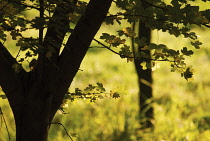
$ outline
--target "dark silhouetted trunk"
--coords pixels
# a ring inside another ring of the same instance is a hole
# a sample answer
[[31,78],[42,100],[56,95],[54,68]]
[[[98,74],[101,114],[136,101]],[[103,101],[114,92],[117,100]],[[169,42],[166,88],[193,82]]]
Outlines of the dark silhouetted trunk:
[[[139,101],[140,111],[139,109],[140,117],[140,121],[141,127],[142,129],[149,128],[153,128],[153,124],[152,122],[154,118],[153,112],[153,108],[150,103],[150,99],[152,98],[152,72],[150,68],[147,68],[145,71],[140,64],[143,62],[151,63],[150,59],[147,59],[141,58],[139,59],[134,59],[135,66],[138,77],[139,91]],[[143,22],[139,22],[139,38],[145,37],[147,39],[147,43],[151,42],[150,41],[151,36],[151,32],[150,28],[146,27],[144,23]],[[140,46],[139,45],[138,50],[139,52],[143,52],[149,56],[151,55],[149,50],[140,50],[144,47]]]
[[16,120],[16,141],[47,141],[48,133],[51,121],[49,121],[49,99],[43,100],[38,98],[34,98],[32,99],[27,99],[25,103],[22,105],[25,105],[22,109],[21,113],[20,113],[18,118],[14,119]]

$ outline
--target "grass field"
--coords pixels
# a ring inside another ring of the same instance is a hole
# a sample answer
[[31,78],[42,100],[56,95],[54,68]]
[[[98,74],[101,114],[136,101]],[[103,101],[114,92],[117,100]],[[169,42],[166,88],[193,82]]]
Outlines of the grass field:
[[[90,49],[81,66],[81,71],[79,71],[71,86],[70,91],[77,87],[83,89],[89,84],[95,84],[99,82],[103,83],[107,91],[114,90],[119,92],[121,97],[117,99],[113,99],[105,98],[92,103],[87,100],[77,100],[73,102],[69,102],[69,106],[67,109],[68,114],[63,114],[57,113],[53,122],[58,122],[63,124],[74,141],[210,141],[210,76],[209,72],[210,64],[210,47],[209,38],[210,30],[202,29],[195,29],[201,37],[199,38],[204,44],[200,50],[194,50],[195,54],[191,57],[187,58],[187,62],[195,68],[194,81],[188,82],[177,73],[170,72],[170,64],[163,62],[160,63],[160,68],[153,72],[154,82],[154,103],[150,104],[155,108],[155,127],[154,132],[139,130],[138,111],[138,96],[137,77],[132,63],[127,63],[126,59],[121,59],[120,57],[105,49]],[[163,43],[174,48],[179,48],[185,46],[190,46],[189,40],[180,38],[176,38],[160,32],[153,31],[153,42],[158,43]],[[6,100],[0,99],[0,103],[9,131],[11,137],[11,141],[14,141],[15,135],[15,129],[11,111]],[[49,141],[71,141],[62,126],[57,124],[52,124],[49,134]],[[0,141],[5,141],[9,140],[5,125],[0,117]]]

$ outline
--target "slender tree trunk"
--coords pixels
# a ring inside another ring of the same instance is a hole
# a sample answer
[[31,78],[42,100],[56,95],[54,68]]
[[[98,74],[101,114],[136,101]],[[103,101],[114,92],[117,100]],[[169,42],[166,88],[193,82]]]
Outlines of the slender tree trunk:
[[[134,62],[136,70],[138,76],[139,92],[139,101],[140,111],[139,109],[140,116],[140,120],[141,128],[143,129],[148,128],[152,128],[153,126],[152,120],[154,119],[153,110],[153,108],[148,100],[152,98],[152,72],[150,68],[147,68],[145,71],[140,64],[143,62],[151,63],[150,59],[145,59],[141,58],[143,59],[134,59]],[[151,36],[151,32],[150,28],[146,27],[144,23],[143,22],[139,22],[139,38],[145,37],[147,39],[147,43],[151,42],[150,41]],[[149,50],[141,50],[142,47],[140,46],[139,45],[138,50],[141,51],[150,56],[151,55]]]

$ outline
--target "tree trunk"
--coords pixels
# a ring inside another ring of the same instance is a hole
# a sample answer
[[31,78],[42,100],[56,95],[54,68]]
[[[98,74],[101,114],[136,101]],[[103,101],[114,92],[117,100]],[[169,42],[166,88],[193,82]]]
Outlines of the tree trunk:
[[[147,68],[145,71],[140,64],[145,61],[148,63],[151,63],[150,59],[146,59],[142,58],[143,59],[134,59],[134,62],[136,70],[138,76],[139,90],[139,101],[140,111],[139,109],[140,117],[140,124],[142,129],[149,128],[153,128],[153,124],[152,121],[154,118],[153,112],[153,108],[149,102],[148,100],[152,98],[152,72],[150,68]],[[147,39],[147,43],[151,42],[150,41],[151,36],[151,32],[150,28],[146,27],[144,23],[140,21],[139,26],[139,38],[145,37]],[[140,51],[144,51],[143,52],[150,56],[151,55],[149,50],[141,50],[142,47],[141,46],[137,49]]]
[[[19,116],[21,117],[17,119],[16,120],[16,141],[47,141],[48,132],[50,124],[48,111],[45,109],[49,109],[45,106],[50,107],[43,102],[45,101],[40,100],[36,99],[38,100],[33,99],[33,103],[31,100],[28,101],[24,104],[27,107],[23,107],[23,108]],[[30,103],[28,102],[30,101]]]
[[[33,84],[33,79],[28,79],[31,77],[29,77],[24,80],[27,82],[24,93],[24,98],[20,109],[14,113],[16,128],[16,141],[47,141],[47,138],[50,125],[51,121],[49,120],[50,114],[50,109],[52,100],[52,96],[49,95],[50,91],[50,90],[49,86],[48,88],[42,83],[37,83],[36,80]],[[33,73],[29,73],[29,75],[33,76]]]

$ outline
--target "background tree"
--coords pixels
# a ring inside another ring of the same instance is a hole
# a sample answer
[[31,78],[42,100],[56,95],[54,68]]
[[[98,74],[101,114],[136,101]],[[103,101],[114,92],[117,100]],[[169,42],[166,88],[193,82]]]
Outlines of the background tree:
[[[143,52],[149,56],[149,59],[140,58],[136,59],[134,59],[134,63],[138,78],[139,90],[139,117],[141,128],[141,129],[152,128],[154,127],[154,111],[151,102],[151,100],[153,96],[153,92],[152,83],[153,85],[152,78],[152,68],[143,68],[143,66],[138,64],[141,64],[147,61],[148,65],[152,66],[151,61],[151,53],[149,50],[145,50],[144,47],[145,46],[149,44],[150,44],[151,36],[151,29],[148,27],[145,26],[147,25],[143,22],[139,21],[138,24],[138,37],[140,41],[142,37],[143,38],[146,40],[146,44],[142,46],[135,47],[134,40],[132,40],[132,47],[134,52],[134,56],[135,56],[135,52],[139,52],[139,53]],[[148,8],[150,6],[144,3],[142,4],[144,8]],[[134,24],[134,32],[135,30],[135,22]]]
[[[167,61],[171,62],[172,71],[176,71],[180,72],[185,79],[192,78],[192,67],[187,67],[184,61],[184,56],[189,56],[193,54],[193,50],[188,50],[185,46],[181,51],[181,55],[178,50],[168,49],[165,45],[161,44],[157,45],[153,43],[150,43],[151,33],[151,29],[160,29],[165,32],[166,31],[173,35],[177,37],[183,34],[185,38],[196,40],[190,43],[198,49],[201,44],[197,39],[195,32],[188,32],[190,31],[188,26],[191,24],[202,25],[207,26],[207,22],[205,18],[193,15],[198,12],[197,6],[192,6],[185,1],[177,1],[175,0],[171,1],[172,6],[159,1],[144,1],[139,2],[133,1],[125,1],[121,2],[120,0],[116,2],[117,6],[126,11],[124,14],[120,12],[115,15],[110,15],[110,17],[116,17],[112,19],[115,19],[120,25],[121,16],[122,14],[129,24],[134,23],[140,19],[138,35],[128,27],[122,30],[118,31],[118,35],[120,36],[124,35],[132,38],[132,46],[139,45],[139,49],[134,49],[134,55],[131,51],[129,45],[125,45],[123,40],[118,37],[114,35],[109,35],[105,34],[101,37],[106,39],[105,41],[113,46],[118,46],[119,42],[125,46],[121,48],[120,54],[122,58],[127,58],[129,62],[134,60],[135,66],[137,72],[140,92],[139,91],[140,120],[142,128],[153,127],[154,117],[153,111],[153,107],[149,104],[152,97],[152,76],[151,69],[157,68],[157,64],[153,61]],[[187,19],[186,22],[183,18],[190,18],[189,15],[194,16],[193,20],[191,19]],[[170,13],[174,11],[174,13],[179,13],[179,16],[176,16]],[[116,42],[113,40],[110,44],[110,39],[115,39],[119,38]],[[208,10],[202,12],[202,14],[207,13]],[[113,25],[113,21],[108,23]],[[150,50],[153,50],[153,54],[151,54]],[[144,10],[138,10],[139,7]],[[182,5],[185,5],[185,7],[181,8]],[[153,18],[156,19],[154,22]]]
[[[153,128],[154,115],[153,108],[151,104],[152,94],[153,89],[152,88],[152,69],[150,68],[143,68],[143,66],[139,65],[146,61],[150,66],[152,66],[151,61],[150,59],[138,58],[140,59],[134,59],[134,62],[136,70],[138,76],[139,92],[139,108],[140,124],[142,129],[149,128]],[[151,29],[145,26],[145,23],[144,23],[140,21],[138,24],[139,24],[139,28],[138,26],[139,31],[138,35],[141,40],[142,37],[146,39],[146,43],[148,44],[150,43],[151,33]],[[139,52],[143,52],[149,56],[151,56],[151,54],[149,50],[143,50],[141,49],[145,47],[143,46],[139,46],[138,49]]]
[[[121,11],[114,14],[107,13],[113,0],[90,0],[86,8],[86,3],[75,0],[64,1],[54,0],[50,1],[38,0],[31,0],[29,4],[24,0],[3,0],[0,4],[0,12],[2,16],[0,18],[1,38],[0,49],[0,84],[8,99],[14,115],[16,126],[16,141],[32,140],[39,141],[47,140],[47,134],[52,120],[56,112],[62,103],[66,93],[73,79],[77,72],[90,44],[93,39],[104,47],[104,44],[93,38],[104,20],[107,24],[112,24],[116,21],[120,24],[122,20],[126,20],[131,23],[139,20],[151,29],[158,29],[171,34],[177,37],[182,35],[186,38],[189,38],[192,45],[198,49],[201,44],[197,39],[197,35],[190,31],[190,25],[208,26],[209,22],[209,10],[203,11],[199,11],[199,6],[193,6],[186,1],[182,1],[172,0],[169,5],[161,1],[148,0],[150,1],[122,0],[118,0],[114,2]],[[168,48],[166,45],[153,43],[147,44],[145,38],[138,39],[131,28],[126,27],[117,31],[118,35],[111,35],[104,32],[100,38],[108,44],[108,49],[131,61],[135,58],[143,58],[147,60],[151,57],[142,50],[134,57],[129,45],[127,46],[124,38],[133,37],[136,44],[148,50],[154,50],[152,61],[167,61],[171,62],[172,71],[178,70],[186,80],[192,77],[192,68],[187,66],[184,61],[184,57],[192,55],[193,51],[184,46],[181,51]],[[14,58],[4,45],[6,38],[9,34],[20,49]],[[24,11],[34,9],[38,10],[39,14],[31,19],[24,18]],[[38,37],[29,37],[22,34],[31,28],[39,31]],[[121,47],[119,52],[113,51],[111,47]],[[145,61],[145,68],[151,67],[150,62]],[[146,9],[142,6],[143,2],[151,6]],[[70,23],[76,24],[75,28],[69,27]],[[81,93],[77,89],[74,93]],[[67,42],[63,42],[66,36]],[[23,58],[21,52],[25,55]],[[29,62],[27,65],[27,58]]]

